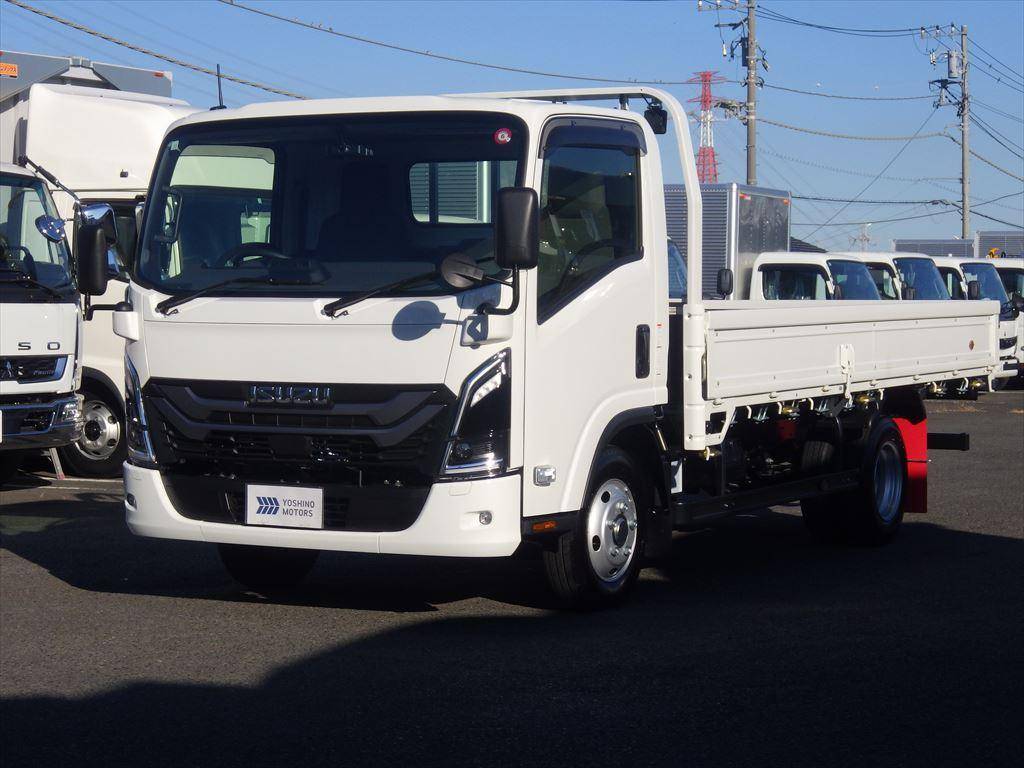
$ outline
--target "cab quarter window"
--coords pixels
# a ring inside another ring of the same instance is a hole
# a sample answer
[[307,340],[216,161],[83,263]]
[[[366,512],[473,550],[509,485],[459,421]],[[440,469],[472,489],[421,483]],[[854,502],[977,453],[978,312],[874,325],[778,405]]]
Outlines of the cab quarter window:
[[540,252],[538,268],[538,317],[543,320],[619,264],[639,258],[640,252],[639,216],[639,151],[628,147],[575,146],[567,144],[548,151],[544,165],[540,204]]

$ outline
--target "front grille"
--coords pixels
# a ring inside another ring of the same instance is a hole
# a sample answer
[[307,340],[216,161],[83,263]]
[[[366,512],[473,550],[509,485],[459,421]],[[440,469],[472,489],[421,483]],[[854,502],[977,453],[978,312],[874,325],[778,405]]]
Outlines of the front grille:
[[1017,342],[1017,336],[1012,338],[1005,338],[999,340],[999,346],[1000,350],[1012,349],[1016,346]]
[[250,404],[248,394],[253,383],[190,381],[153,379],[144,387],[144,404],[158,463],[181,474],[230,476],[262,483],[288,482],[343,483],[363,486],[397,482],[407,486],[428,486],[438,470],[454,416],[454,395],[442,385],[420,387],[385,385],[330,385],[330,401],[322,405]]
[[64,356],[9,356],[0,358],[0,380],[7,381],[16,381],[22,383],[42,382],[58,379],[63,375],[64,365],[66,361]]
[[[406,529],[417,519],[430,488],[397,486],[360,487],[339,483],[324,484],[324,529],[360,532],[392,532]],[[244,480],[221,477],[199,477],[168,472],[163,474],[164,486],[176,510],[186,518],[208,522],[244,525],[246,489]]]

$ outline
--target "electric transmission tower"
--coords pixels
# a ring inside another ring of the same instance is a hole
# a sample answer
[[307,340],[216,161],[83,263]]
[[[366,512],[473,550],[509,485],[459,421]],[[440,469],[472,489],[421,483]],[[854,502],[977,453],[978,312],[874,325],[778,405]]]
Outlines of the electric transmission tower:
[[712,84],[726,82],[725,78],[712,71],[700,71],[686,82],[700,85],[700,95],[688,101],[700,104],[699,122],[700,130],[699,148],[696,160],[698,177],[701,183],[718,183],[718,169],[714,138],[713,124],[715,120],[713,112],[715,102],[712,92]]

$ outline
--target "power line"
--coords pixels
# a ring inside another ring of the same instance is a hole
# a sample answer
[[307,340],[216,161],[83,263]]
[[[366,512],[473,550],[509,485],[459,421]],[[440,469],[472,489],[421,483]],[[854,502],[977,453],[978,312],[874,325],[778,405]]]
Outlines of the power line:
[[979,50],[990,59],[997,64],[1003,67],[1005,71],[1019,79],[1024,80],[1024,75],[1023,75],[1002,62],[994,55],[978,43],[975,38],[968,36],[968,40]]
[[[766,149],[767,153],[784,160],[838,173],[869,178],[876,176],[873,173],[841,168],[787,155]],[[959,177],[912,177],[890,176],[883,175],[878,178],[883,180],[909,182],[959,181]]]
[[931,94],[910,96],[862,96],[844,95],[818,92],[782,86],[769,83],[761,83],[761,87],[770,89],[811,96],[844,100],[867,101],[899,101],[922,100],[930,100],[934,98]]
[[[1003,173],[1019,181],[1024,181],[1024,176],[1021,176],[999,165],[971,149],[970,154],[982,162]],[[958,145],[962,146],[961,141],[954,136],[950,135],[946,136]]]
[[885,205],[949,205],[949,201],[942,199],[914,200],[868,200],[857,198],[848,198],[826,197],[791,194],[792,198],[798,200],[811,200],[829,203],[866,204]]
[[[932,118],[937,111],[932,110],[912,136],[907,138],[901,147],[878,173],[875,177],[870,180],[857,194],[854,199],[858,199],[870,189],[878,180],[896,161],[919,135],[926,125]],[[833,214],[826,222],[826,224],[831,222],[848,207],[852,203],[846,203]],[[812,236],[818,231],[819,227],[808,234],[808,237]]]
[[[792,226],[815,226],[819,229],[828,226],[858,226],[866,224],[876,224],[903,221],[953,213],[953,209],[945,211],[934,212],[918,215],[868,221],[846,222],[827,222],[819,224],[804,222],[794,222]],[[974,207],[992,204],[1007,197],[1024,194],[1024,191],[1005,195],[978,203]],[[1020,228],[1019,225],[979,213],[976,215],[1001,223]],[[949,202],[948,205],[952,208],[959,210],[960,204]],[[811,237],[817,230],[816,229],[806,236]]]
[[972,108],[979,106],[1005,118],[1024,124],[1024,118],[1012,114],[992,106],[980,101],[976,98],[972,96],[971,101]]
[[916,133],[910,136],[871,136],[851,135],[800,127],[758,116],[757,121],[789,130],[832,138],[863,141],[908,141],[937,137],[950,136],[946,132],[942,131],[923,134]]
[[[81,32],[104,40],[108,42],[166,62],[180,67],[216,77],[216,71],[194,64],[127,42],[73,21],[56,15],[18,0],[4,0],[15,6]],[[225,80],[275,94],[297,99],[305,99],[305,96],[268,85],[226,74],[222,72],[221,77]]]
[[408,47],[345,32],[320,24],[287,17],[231,0],[216,0],[221,3],[234,8],[300,27],[342,38],[387,49],[438,60],[494,70],[562,79],[617,84],[686,85],[688,81],[676,81],[651,79],[615,78],[558,73],[513,66],[490,63],[436,52]]
[[1013,154],[1024,160],[1024,154],[1021,154],[1024,148],[1017,144],[983,120],[972,113],[969,118],[985,133],[991,138]]
[[919,34],[922,28],[871,29],[840,27],[809,22],[793,18],[761,5],[760,10],[763,17],[773,21],[791,24],[819,30],[856,36],[873,37],[901,37]]

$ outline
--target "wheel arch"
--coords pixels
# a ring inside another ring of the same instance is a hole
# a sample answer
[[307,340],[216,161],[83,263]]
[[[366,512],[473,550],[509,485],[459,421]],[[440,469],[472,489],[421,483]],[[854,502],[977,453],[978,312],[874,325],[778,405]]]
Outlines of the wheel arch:
[[118,410],[118,414],[123,420],[124,416],[124,406],[123,397],[121,393],[121,388],[116,385],[108,375],[96,368],[85,366],[82,371],[82,385],[79,390],[92,387],[101,391],[111,397],[113,404],[115,404]]

